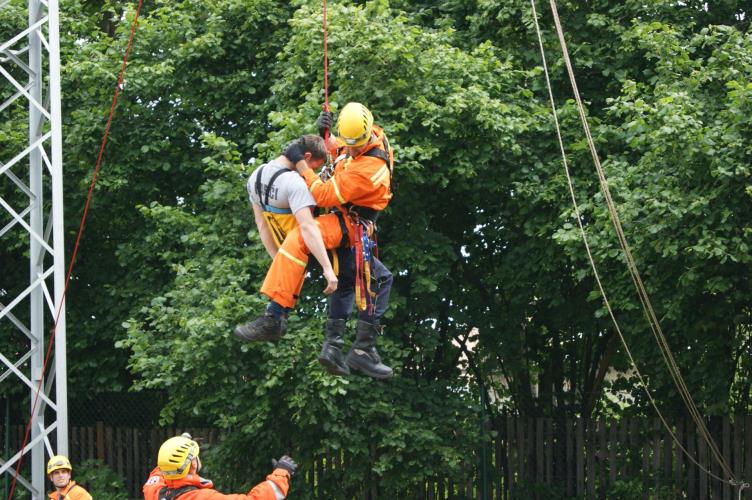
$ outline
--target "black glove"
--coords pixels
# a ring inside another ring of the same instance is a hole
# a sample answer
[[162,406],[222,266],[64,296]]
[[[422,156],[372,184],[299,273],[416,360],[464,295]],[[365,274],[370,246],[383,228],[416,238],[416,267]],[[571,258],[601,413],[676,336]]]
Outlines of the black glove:
[[295,166],[299,161],[304,160],[304,151],[302,145],[298,141],[294,141],[287,146],[283,152],[283,156],[287,157]]
[[293,476],[297,468],[297,465],[292,458],[284,454],[279,460],[272,459],[272,464],[275,469],[280,468],[288,471],[291,477]]
[[332,121],[333,121],[331,112],[322,111],[319,116],[316,122],[316,125],[319,131],[320,136],[325,137],[326,130],[330,130],[332,125]]

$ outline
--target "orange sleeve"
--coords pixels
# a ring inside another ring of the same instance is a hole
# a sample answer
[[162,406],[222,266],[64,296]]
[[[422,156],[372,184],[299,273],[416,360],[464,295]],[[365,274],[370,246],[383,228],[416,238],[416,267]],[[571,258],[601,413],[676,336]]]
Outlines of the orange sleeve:
[[333,207],[341,205],[366,195],[375,189],[369,177],[359,168],[349,168],[351,169],[337,171],[333,177],[332,177],[324,183],[313,171],[307,170],[304,175],[307,184],[316,202],[317,206],[324,207]]
[[289,473],[282,469],[275,469],[272,473],[267,476],[265,481],[255,486],[249,493],[248,497],[254,500],[280,500],[286,497],[289,489]]
[[281,469],[277,469],[267,476],[266,480],[258,484],[246,494],[224,494],[212,489],[201,489],[186,493],[185,496],[187,500],[282,500],[287,496],[288,488],[289,473]]

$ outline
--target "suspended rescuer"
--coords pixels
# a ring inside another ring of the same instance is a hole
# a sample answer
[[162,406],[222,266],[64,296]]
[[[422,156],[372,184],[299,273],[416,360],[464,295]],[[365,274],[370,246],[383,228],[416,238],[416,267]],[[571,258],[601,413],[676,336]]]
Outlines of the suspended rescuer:
[[185,433],[180,436],[170,438],[161,445],[158,455],[157,466],[152,472],[143,487],[144,499],[149,500],[212,500],[226,499],[231,500],[280,500],[286,498],[289,486],[289,480],[295,472],[297,465],[290,457],[284,456],[278,460],[272,460],[274,470],[267,476],[265,481],[258,484],[245,494],[223,494],[214,489],[212,481],[203,478],[198,475],[201,466],[198,443],[191,438],[190,434]]
[[[376,348],[376,337],[381,332],[380,319],[387,310],[393,274],[373,255],[375,223],[380,212],[385,209],[392,197],[391,185],[393,160],[387,139],[382,129],[374,124],[371,112],[362,103],[350,102],[341,110],[337,123],[338,138],[332,137],[327,145],[334,159],[334,174],[325,180],[314,173],[298,148],[288,148],[285,154],[294,164],[305,180],[318,206],[332,208],[331,212],[316,218],[327,249],[341,248],[335,253],[341,262],[338,289],[331,295],[324,343],[318,359],[332,374],[347,375],[352,368],[375,378],[389,378],[393,370],[382,363]],[[300,281],[304,279],[309,250],[295,228],[288,234],[273,261],[261,289],[263,294],[270,298],[270,308],[291,309],[295,304]],[[269,322],[263,316],[245,326],[253,337],[279,336],[284,327],[281,317]],[[355,303],[360,310],[355,342],[345,357],[342,352],[346,322]],[[331,115],[323,113],[317,122],[321,131],[331,126]]]
[[72,467],[68,457],[61,455],[55,455],[48,461],[46,471],[49,480],[53,483],[55,490],[49,493],[48,497],[53,500],[92,500],[92,496],[81,486],[71,479],[72,473]]
[[[297,235],[316,258],[321,266],[327,285],[324,293],[329,294],[337,289],[338,279],[332,267],[319,229],[313,214],[316,204],[304,180],[296,171],[293,164],[284,154],[256,168],[249,178],[247,186],[256,225],[263,244],[270,256],[274,259],[287,235],[295,228],[299,228]],[[244,340],[278,340],[286,330],[288,309],[275,302],[270,302],[264,315],[253,323],[238,326],[235,330],[235,335]],[[288,148],[295,148],[296,155],[302,155],[302,160],[310,169],[317,169],[326,161],[327,153],[323,139],[315,135],[306,135],[289,144]],[[293,293],[297,297],[303,284],[303,274]],[[268,329],[265,325],[272,325]]]

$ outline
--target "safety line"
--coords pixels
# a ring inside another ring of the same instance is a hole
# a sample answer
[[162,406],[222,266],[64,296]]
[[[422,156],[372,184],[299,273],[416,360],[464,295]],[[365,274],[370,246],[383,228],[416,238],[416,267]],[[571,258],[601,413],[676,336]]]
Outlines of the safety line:
[[35,395],[30,418],[27,424],[21,448],[21,454],[14,475],[8,499],[12,500],[17,480],[24,456],[24,449],[28,441],[32,420],[37,408],[38,401],[55,338],[60,315],[67,295],[68,288],[81,238],[84,228],[94,189],[101,166],[102,160],[117,102],[126,70],[127,62],[134,38],[137,24],[143,0],[139,0],[132,25],[129,39],[121,67],[104,133],[81,219],[70,262],[60,303],[56,312],[54,325],[52,329],[38,386]]
[[[324,63],[324,97],[323,112],[330,112],[328,96],[328,58],[327,35],[327,1],[323,0],[323,41]],[[329,135],[329,129],[326,129],[324,135],[325,141],[328,141]]]
[[[630,351],[613,312],[598,274],[582,222],[569,169],[554,100],[535,4],[535,0],[531,0],[533,14],[553,116],[565,171],[577,221],[596,282],[610,316],[627,355],[648,398],[656,413],[676,444],[700,469],[717,480],[736,486],[747,484],[736,481],[733,474],[718,450],[706,428],[680,374],[663,335],[656,336],[663,356],[689,410],[702,435],[714,453],[716,459],[730,479],[726,480],[712,473],[694,459],[678,440],[660,411]],[[629,256],[628,261],[631,256],[615,207],[608,191],[607,182],[599,161],[584,113],[565,42],[554,0],[550,0],[560,42],[583,124],[600,179],[602,190],[609,206],[609,213],[618,235],[622,248]],[[630,273],[637,273],[637,277],[633,277],[644,308],[650,308],[650,313],[646,312],[649,319],[655,317],[644,287],[636,285],[642,283],[633,260],[629,266]]]
[[605,174],[602,168],[589,127],[574,75],[558,13],[555,0],[550,0],[559,39],[573,91],[578,105],[578,111],[600,181],[601,190],[606,200],[610,215],[622,249],[626,258],[629,270],[650,325],[653,334],[659,346],[670,373],[697,427],[709,446],[715,458],[731,480],[735,480],[734,475],[711,436],[699,411],[681,375],[666,339],[663,333],[640,275],[623,231],[619,216],[609,190]]

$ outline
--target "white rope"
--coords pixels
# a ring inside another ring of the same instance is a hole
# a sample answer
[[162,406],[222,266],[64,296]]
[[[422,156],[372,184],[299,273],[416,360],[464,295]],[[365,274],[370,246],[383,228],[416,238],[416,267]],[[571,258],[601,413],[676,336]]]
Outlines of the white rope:
[[535,0],[531,0],[531,4],[554,121],[569,189],[577,221],[591,267],[598,287],[614,326],[637,377],[657,415],[679,449],[696,465],[708,475],[722,482],[734,485],[735,479],[733,474],[718,450],[703,421],[679,372],[648,298],[625,238],[615,206],[608,190],[607,181],[603,172],[587,122],[564,39],[554,0],[550,0],[559,38],[581,119],[599,176],[602,191],[607,202],[610,215],[628,262],[628,266],[642,303],[663,356],[697,427],[729,479],[724,479],[714,474],[698,462],[684,447],[679,441],[660,411],[629,349],[609,302],[598,273],[582,221],[568,164],[555,105],[535,3]]
[[731,481],[732,486],[737,486],[739,487],[738,494],[738,500],[742,500],[743,490],[750,487],[750,484],[746,482],[738,481]]

